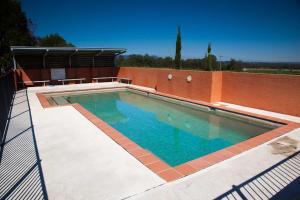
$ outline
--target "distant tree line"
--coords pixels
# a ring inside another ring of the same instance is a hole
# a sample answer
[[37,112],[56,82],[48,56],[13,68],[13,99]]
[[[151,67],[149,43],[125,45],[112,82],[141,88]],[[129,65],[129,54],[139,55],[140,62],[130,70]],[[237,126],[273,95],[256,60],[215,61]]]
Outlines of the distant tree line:
[[[240,60],[232,59],[228,61],[217,61],[216,56],[211,55],[211,63],[212,69],[209,68],[208,64],[207,57],[200,59],[181,59],[181,69],[205,70],[207,71],[212,70],[217,71],[221,70],[232,71],[248,71],[255,72],[251,69],[275,69],[279,70],[277,73],[280,73],[280,70],[296,70],[300,70],[300,63],[279,63],[257,62],[244,62]],[[143,55],[137,54],[133,54],[129,55],[121,55],[116,58],[116,66],[141,67],[166,68],[175,68],[175,60],[171,57],[164,57],[152,56],[147,54]],[[265,72],[264,70],[260,72]]]
[[164,68],[187,69],[191,69],[211,71],[224,70],[233,70],[240,71],[242,68],[242,63],[233,59],[229,62],[224,62],[222,67],[222,63],[217,61],[217,57],[212,54],[212,46],[209,42],[204,58],[194,59],[181,59],[181,31],[179,26],[177,29],[176,47],[175,56],[174,60],[172,57],[163,57],[153,56],[146,54],[144,55],[134,54],[126,56],[119,56],[116,60],[116,66],[124,66],[147,67],[159,67]]
[[[232,59],[229,61],[221,61],[223,62],[218,61],[215,55],[205,56],[205,57],[201,59],[181,59],[181,69],[187,69],[204,70],[209,71],[213,70],[215,71],[222,70],[226,70],[241,71],[246,63]],[[143,55],[135,54],[129,55],[121,55],[117,57],[116,61],[116,65],[119,66],[145,67],[164,68],[176,68],[175,64],[175,60],[171,57],[164,57],[152,56],[147,54]]]
[[177,30],[175,57],[176,58],[168,57],[164,57],[152,56],[147,54],[143,55],[135,54],[124,56],[119,56],[116,60],[116,65],[119,66],[149,67],[184,69],[191,69],[211,71],[223,70],[238,71],[249,71],[248,68],[263,69],[269,68],[286,69],[300,69],[300,63],[271,63],[243,62],[239,60],[231,59],[228,61],[218,61],[216,56],[212,54],[212,46],[209,42],[204,58],[194,59],[181,59],[181,31],[179,26]]

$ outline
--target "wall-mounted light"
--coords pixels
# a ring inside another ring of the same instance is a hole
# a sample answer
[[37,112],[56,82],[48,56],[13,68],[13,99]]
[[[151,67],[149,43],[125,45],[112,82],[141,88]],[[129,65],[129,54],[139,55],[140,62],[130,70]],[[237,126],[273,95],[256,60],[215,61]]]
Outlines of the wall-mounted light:
[[168,74],[168,80],[172,80],[173,76],[172,74]]
[[191,82],[192,80],[192,76],[190,75],[188,75],[186,79],[188,81],[186,82]]

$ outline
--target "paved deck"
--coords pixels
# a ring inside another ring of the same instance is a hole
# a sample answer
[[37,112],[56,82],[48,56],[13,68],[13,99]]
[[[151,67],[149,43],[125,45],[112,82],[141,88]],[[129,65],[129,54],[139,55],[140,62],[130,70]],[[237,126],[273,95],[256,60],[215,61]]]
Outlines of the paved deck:
[[252,113],[255,113],[268,116],[274,117],[282,119],[284,119],[298,123],[300,123],[300,117],[293,116],[279,113],[277,113],[269,111],[257,109],[244,106],[237,105],[224,102],[217,102],[217,104],[225,105],[227,107],[236,109],[241,110]]
[[[295,188],[299,187],[300,165],[299,145],[295,154],[290,157],[283,155],[275,155],[271,153],[272,147],[267,143],[227,160],[186,177],[173,182],[167,183],[145,167],[97,128],[72,107],[68,106],[43,109],[34,93],[39,92],[108,87],[117,87],[122,85],[115,83],[106,83],[104,84],[84,84],[80,85],[49,87],[38,87],[28,89],[28,97],[30,104],[33,126],[31,120],[28,104],[25,91],[18,92],[14,101],[9,131],[7,137],[0,168],[0,198],[15,195],[26,197],[26,191],[33,191],[29,194],[39,194],[39,198],[60,199],[189,199],[210,199],[214,198],[237,199],[249,198],[256,199],[266,199],[275,195],[276,198],[292,198],[299,194]],[[285,135],[300,141],[300,128]],[[15,173],[15,166],[21,173]],[[34,144],[36,136],[37,146]],[[3,179],[4,176],[9,178]]]
[[[35,94],[35,91],[41,91],[36,88],[32,88],[34,92],[29,89],[28,93],[32,110],[33,122],[35,127],[40,155],[43,160],[42,165],[44,172],[48,194],[50,199],[120,199],[131,196],[162,184],[165,182],[133,157],[83,116],[75,109],[71,106],[58,107],[46,109],[42,108]],[[77,85],[47,88],[47,91],[53,91],[73,89],[83,89],[90,84]],[[121,86],[117,83],[110,83],[106,84],[92,84],[94,86],[102,87]],[[44,91],[44,87],[39,89]]]

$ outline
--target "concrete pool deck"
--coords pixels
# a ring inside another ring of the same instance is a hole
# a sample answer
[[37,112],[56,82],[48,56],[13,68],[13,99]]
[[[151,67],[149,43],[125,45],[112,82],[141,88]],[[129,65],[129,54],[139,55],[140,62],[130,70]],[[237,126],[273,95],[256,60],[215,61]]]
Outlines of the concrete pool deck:
[[[29,89],[28,93],[37,140],[43,167],[48,194],[50,199],[121,199],[157,186],[166,182],[149,170],[142,164],[124,150],[84,117],[75,109],[71,106],[66,106],[46,109],[42,108],[34,92]],[[92,84],[93,86],[97,85],[101,87],[110,86],[114,85],[119,86],[116,82],[111,84]],[[65,90],[69,88],[73,89],[76,85],[58,88]],[[81,85],[80,90],[88,85]],[[52,87],[47,89],[53,91]],[[32,89],[37,90],[37,88]]]
[[293,116],[279,113],[277,113],[269,111],[257,109],[243,106],[232,104],[224,102],[218,102],[214,104],[218,104],[226,106],[226,107],[235,109],[242,110],[247,112],[260,114],[263,115],[270,116],[274,117],[291,121],[298,123],[300,123],[300,117]]
[[[36,95],[37,92],[46,92],[84,89],[110,87],[118,87],[125,84],[112,83],[87,84],[28,88],[28,95],[37,144],[46,187],[49,199],[122,199],[126,198],[141,199],[207,199],[216,198],[231,190],[233,185],[239,185],[286,158],[286,155],[275,155],[271,153],[272,147],[268,145],[271,141],[188,176],[168,183],[149,170],[96,127],[71,106],[67,106],[43,109]],[[284,181],[278,181],[282,187],[277,184],[273,192],[263,192],[259,189],[253,190],[246,194],[266,198],[277,193],[288,184],[300,177],[300,162],[298,154],[293,159],[298,159],[294,161],[295,170],[290,166],[288,171],[289,175]],[[285,134],[291,138],[300,141],[300,128]],[[298,144],[297,151],[300,149]]]

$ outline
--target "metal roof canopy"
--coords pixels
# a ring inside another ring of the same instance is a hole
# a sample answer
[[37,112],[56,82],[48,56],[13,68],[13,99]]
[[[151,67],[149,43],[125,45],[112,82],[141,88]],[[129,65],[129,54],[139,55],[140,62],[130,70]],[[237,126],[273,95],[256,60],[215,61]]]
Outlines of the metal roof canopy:
[[43,56],[43,62],[44,68],[46,67],[45,58],[48,55],[69,55],[69,64],[71,68],[71,57],[76,54],[79,54],[90,55],[94,57],[103,54],[111,54],[115,56],[126,52],[126,48],[87,48],[67,47],[43,47],[23,46],[11,46],[11,52],[13,53],[13,57],[14,69],[16,69],[16,64],[15,55],[39,55],[39,54]]

